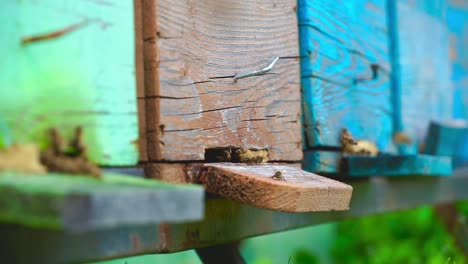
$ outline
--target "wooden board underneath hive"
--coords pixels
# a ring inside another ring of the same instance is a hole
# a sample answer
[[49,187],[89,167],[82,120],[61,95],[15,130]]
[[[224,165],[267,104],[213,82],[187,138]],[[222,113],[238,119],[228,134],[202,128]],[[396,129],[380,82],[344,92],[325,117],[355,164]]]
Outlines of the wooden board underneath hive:
[[[301,145],[299,68],[296,0],[275,2],[264,0],[257,1],[251,0],[240,1],[226,0],[179,1],[161,0],[135,0],[136,16],[140,16],[141,23],[136,22],[136,53],[143,54],[144,70],[144,83],[139,82],[140,109],[145,108],[138,115],[145,115],[145,122],[140,122],[140,129],[145,132],[148,161],[203,161],[206,148],[233,147],[268,149],[270,161],[299,161],[302,157]],[[274,57],[281,57],[269,74],[234,81],[232,77],[237,73],[266,67]]]

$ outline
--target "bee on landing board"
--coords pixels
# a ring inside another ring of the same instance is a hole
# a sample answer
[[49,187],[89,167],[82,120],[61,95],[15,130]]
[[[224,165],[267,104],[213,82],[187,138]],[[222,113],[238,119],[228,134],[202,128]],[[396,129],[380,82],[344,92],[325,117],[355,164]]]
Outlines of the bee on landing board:
[[373,142],[365,140],[355,140],[347,129],[342,129],[340,140],[341,146],[342,144],[343,153],[347,154],[358,155],[362,155],[377,156],[379,152],[378,148]]

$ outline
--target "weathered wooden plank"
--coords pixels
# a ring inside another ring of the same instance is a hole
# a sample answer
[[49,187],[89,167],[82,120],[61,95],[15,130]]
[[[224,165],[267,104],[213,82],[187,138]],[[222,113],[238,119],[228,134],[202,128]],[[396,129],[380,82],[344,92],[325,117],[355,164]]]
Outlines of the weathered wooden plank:
[[388,42],[385,1],[343,1],[338,4],[334,1],[318,1],[300,0],[298,13],[299,19],[301,58],[301,74],[306,147],[331,146],[338,146],[341,129],[346,127],[353,135],[376,142],[380,149],[387,151],[390,147],[392,128],[392,111],[390,98]]
[[467,164],[468,158],[468,136],[468,124],[464,119],[455,121],[442,123],[440,122],[431,122],[425,142],[424,147],[424,153],[432,155],[445,156],[452,157],[453,165],[457,167]]
[[[217,1],[208,0],[193,2],[143,0],[143,28],[145,72],[146,119],[149,160],[204,160],[204,149],[233,146],[247,148],[269,149],[270,160],[281,160],[294,161],[301,160],[300,100],[298,45],[297,35],[296,2],[292,0],[278,2],[249,0],[236,3],[229,0]],[[276,56],[280,57],[271,74],[234,81],[232,77],[237,73],[264,67]]]
[[366,216],[372,214],[407,209],[429,204],[436,204],[468,199],[468,171],[454,171],[453,177],[403,177],[397,178],[375,177],[357,180],[350,183],[354,189],[350,211],[336,212],[288,213],[257,208],[225,199],[210,198],[206,202],[206,211],[204,220],[192,223],[151,225],[136,227],[128,226],[115,229],[88,232],[81,234],[72,234],[59,231],[50,231],[30,229],[19,226],[0,225],[0,240],[3,246],[2,261],[10,263],[57,263],[82,262],[149,253],[166,253],[221,244],[270,233],[349,218]]
[[32,175],[9,173],[1,173],[0,178],[0,222],[16,224],[41,229],[62,230],[68,232],[81,232],[113,228],[126,225],[141,225],[154,224],[162,222],[176,222],[197,220],[203,217],[204,206],[203,202],[204,194],[203,188],[192,185],[173,185],[152,180],[148,180],[115,174],[104,174],[101,180],[72,175],[53,174],[36,176]]
[[[11,129],[15,140],[19,142],[34,141],[43,147],[46,142],[46,128],[55,127],[71,133],[77,124],[85,127],[85,137],[91,159],[103,165],[134,165],[138,159],[138,151],[133,143],[138,137],[136,97],[133,50],[134,45],[133,36],[132,1],[83,1],[27,0],[25,1],[3,1],[0,10],[0,20],[3,25],[0,29],[0,41],[2,45],[0,52],[0,87],[0,111]],[[61,30],[72,25],[81,25],[76,29],[59,37],[37,42],[31,42],[25,45],[20,44],[22,38]]]
[[290,212],[333,211],[348,210],[352,192],[352,187],[348,185],[308,172],[288,166],[280,165],[253,165],[220,163],[222,164],[204,164],[201,168],[199,177],[199,181],[203,184],[207,191],[236,201],[262,208]]
[[401,88],[403,130],[413,140],[414,146],[413,151],[417,152],[417,144],[423,142],[430,121],[441,121],[452,118],[453,86],[451,80],[451,69],[448,57],[449,43],[449,36],[445,21],[446,1],[437,0],[425,1],[421,0],[415,1],[399,0],[397,4],[398,32],[400,50]]
[[146,124],[146,107],[145,103],[144,70],[143,43],[143,38],[142,25],[143,21],[142,12],[141,1],[132,1],[134,5],[133,9],[134,13],[133,17],[134,19],[134,29],[135,47],[134,51],[135,61],[135,73],[137,93],[138,121],[138,126],[139,136],[138,140],[139,156],[140,161],[144,162],[148,161],[147,149],[146,132],[147,129]]
[[454,87],[454,117],[468,119],[468,52],[466,48],[467,45],[468,33],[467,29],[468,25],[468,2],[465,1],[449,0],[447,2],[448,7],[447,8],[446,22],[449,30],[449,47],[450,49],[449,56],[452,68],[451,80]]
[[386,154],[373,157],[367,156],[344,156],[340,153],[327,151],[308,151],[304,153],[304,161],[303,165],[305,170],[314,172],[335,178],[352,177],[395,176],[408,176],[412,175],[425,176],[450,176],[452,173],[452,161],[449,155],[444,156],[432,155],[390,155]]

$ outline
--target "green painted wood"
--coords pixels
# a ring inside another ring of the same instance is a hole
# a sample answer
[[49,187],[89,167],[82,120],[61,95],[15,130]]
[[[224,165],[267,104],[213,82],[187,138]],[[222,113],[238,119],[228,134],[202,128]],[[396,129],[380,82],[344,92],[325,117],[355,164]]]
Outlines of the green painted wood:
[[396,155],[385,154],[374,157],[366,156],[344,156],[340,153],[328,151],[305,151],[304,156],[303,168],[305,170],[335,178],[352,177],[372,177],[391,176],[391,177],[416,175],[421,176],[450,176],[452,173],[452,162],[450,156],[422,155]]
[[115,174],[104,174],[102,179],[97,179],[74,175],[53,174],[43,175],[29,175],[5,172],[0,174],[0,222],[17,224],[40,229],[62,230],[72,232],[80,232],[110,228],[126,225],[138,225],[153,224],[161,222],[176,222],[197,220],[203,217],[203,204],[204,192],[202,187],[193,185],[177,185],[123,175]]
[[129,226],[108,230],[93,231],[81,234],[72,234],[61,231],[36,230],[12,225],[0,225],[0,241],[3,245],[2,260],[6,263],[57,263],[82,262],[141,254],[174,252],[226,243],[260,235],[345,219],[365,216],[378,213],[407,209],[429,204],[444,203],[468,199],[468,170],[457,170],[452,177],[373,177],[366,179],[356,179],[350,183],[354,189],[350,210],[341,212],[291,213],[287,213],[257,208],[225,199],[213,198],[207,199],[205,216],[203,220],[190,223],[149,225],[136,227]]
[[[70,136],[75,125],[84,125],[85,137],[91,159],[103,165],[134,165],[138,160],[138,152],[134,142],[138,137],[137,113],[134,60],[133,13],[131,0],[113,1],[104,1],[27,0],[23,1],[2,1],[0,12],[0,42],[2,46],[0,53],[0,113],[12,132],[15,142],[36,142],[42,146],[46,143],[46,129],[55,126]],[[80,28],[55,39],[21,45],[20,38],[56,31],[84,21],[89,22]]]

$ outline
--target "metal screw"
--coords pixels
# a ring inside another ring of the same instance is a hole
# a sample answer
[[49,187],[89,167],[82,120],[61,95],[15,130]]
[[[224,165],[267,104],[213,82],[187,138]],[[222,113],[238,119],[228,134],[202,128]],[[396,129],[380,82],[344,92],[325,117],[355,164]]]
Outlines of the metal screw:
[[234,79],[235,81],[239,79],[255,76],[262,75],[272,70],[273,67],[277,61],[278,61],[279,57],[276,57],[268,66],[262,69],[258,70],[243,72],[239,73],[234,76]]

